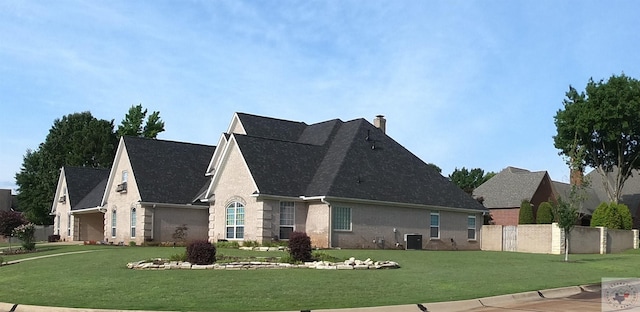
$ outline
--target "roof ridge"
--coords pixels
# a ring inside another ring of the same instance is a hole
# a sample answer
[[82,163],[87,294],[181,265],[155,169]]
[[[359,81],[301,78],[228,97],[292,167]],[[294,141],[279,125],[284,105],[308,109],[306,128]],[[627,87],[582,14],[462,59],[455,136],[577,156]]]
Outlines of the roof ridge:
[[259,115],[249,113],[239,112],[235,112],[237,113],[235,114],[248,116],[261,118],[268,119],[278,121],[284,121],[289,122],[302,124],[307,125],[305,122],[297,121],[286,119],[271,117],[267,116]]
[[319,146],[321,145],[317,145],[308,143],[302,143],[302,142],[286,140],[273,138],[269,137],[265,137],[253,135],[242,134],[234,133],[233,133],[229,135],[238,136],[242,136],[252,138],[262,139],[267,140],[279,142],[290,143],[301,145],[312,146]]
[[190,142],[173,140],[161,139],[148,138],[144,137],[132,136],[125,135],[127,136],[121,136],[126,140],[124,141],[132,139],[144,141],[157,142],[173,143],[180,144],[190,145],[208,147],[215,147],[215,145],[211,145],[207,144]]

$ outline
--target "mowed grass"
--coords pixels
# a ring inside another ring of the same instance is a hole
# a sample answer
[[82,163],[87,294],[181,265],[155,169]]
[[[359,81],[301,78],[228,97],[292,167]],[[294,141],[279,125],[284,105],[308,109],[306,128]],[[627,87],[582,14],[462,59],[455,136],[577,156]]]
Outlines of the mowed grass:
[[[135,271],[126,268],[126,263],[156,257],[166,258],[173,254],[183,252],[185,248],[146,247],[69,246],[48,246],[43,252],[27,255],[29,257],[66,252],[94,250],[88,253],[78,253],[40,259],[0,267],[0,302],[68,307],[155,310],[222,311],[253,311],[319,309],[392,305],[457,300],[582,284],[598,283],[604,277],[640,277],[640,252],[636,250],[614,255],[570,255],[571,263],[563,263],[563,255],[544,255],[502,252],[464,251],[455,252],[380,250],[329,250],[324,252],[342,258],[355,257],[359,259],[392,260],[400,263],[401,268],[392,270],[324,270],[302,269]],[[286,255],[282,252],[241,251],[234,249],[219,249],[217,253],[227,255],[274,257]],[[4,256],[6,262],[26,256]]]

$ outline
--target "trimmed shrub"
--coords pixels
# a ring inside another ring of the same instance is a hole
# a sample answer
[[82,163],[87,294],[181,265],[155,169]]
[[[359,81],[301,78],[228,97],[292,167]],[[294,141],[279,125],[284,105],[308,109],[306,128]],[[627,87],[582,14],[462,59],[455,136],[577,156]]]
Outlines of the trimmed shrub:
[[193,264],[203,265],[212,264],[216,261],[216,246],[205,240],[196,240],[189,243],[186,248],[186,255],[187,261]]
[[553,210],[552,205],[548,202],[544,202],[540,204],[538,208],[536,220],[538,224],[552,224],[554,217],[553,218],[552,208]]
[[296,261],[307,262],[312,260],[312,253],[311,242],[309,236],[304,232],[292,232],[290,235],[288,247],[289,247],[289,252],[292,258]]
[[528,200],[523,200],[520,207],[519,216],[519,224],[534,224],[535,222],[533,213],[533,209],[531,205]]
[[633,224],[633,220],[628,207],[624,204],[606,203],[601,203],[594,212],[590,223],[591,227],[606,227],[610,229],[619,229],[630,230]]

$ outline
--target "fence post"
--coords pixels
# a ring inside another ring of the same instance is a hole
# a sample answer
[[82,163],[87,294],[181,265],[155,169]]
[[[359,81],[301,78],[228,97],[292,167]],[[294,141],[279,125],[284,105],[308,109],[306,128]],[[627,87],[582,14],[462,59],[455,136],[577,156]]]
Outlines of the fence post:
[[632,230],[633,234],[633,249],[638,249],[639,247],[639,235],[640,233],[638,229],[634,229]]
[[551,254],[563,254],[564,252],[564,246],[565,242],[564,237],[564,232],[558,225],[558,223],[552,223],[552,235],[551,250]]
[[598,227],[600,230],[600,254],[606,254],[607,252],[607,243],[608,245],[607,239],[607,235],[608,229],[605,227]]

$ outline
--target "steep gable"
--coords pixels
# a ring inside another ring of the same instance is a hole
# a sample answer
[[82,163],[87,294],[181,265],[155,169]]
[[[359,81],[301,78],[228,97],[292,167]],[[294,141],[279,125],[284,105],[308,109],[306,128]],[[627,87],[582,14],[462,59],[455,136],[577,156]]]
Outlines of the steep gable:
[[[67,187],[68,199],[70,203],[72,210],[78,209],[80,202],[91,193],[93,189],[107,178],[109,173],[109,169],[84,167],[65,167],[64,169]],[[103,194],[99,194],[100,198]],[[102,192],[105,191],[103,187]]]
[[141,201],[157,203],[184,204],[192,203],[208,179],[204,172],[215,150],[214,146],[162,140],[150,139],[135,137],[124,137],[124,141],[133,173],[140,193]]

